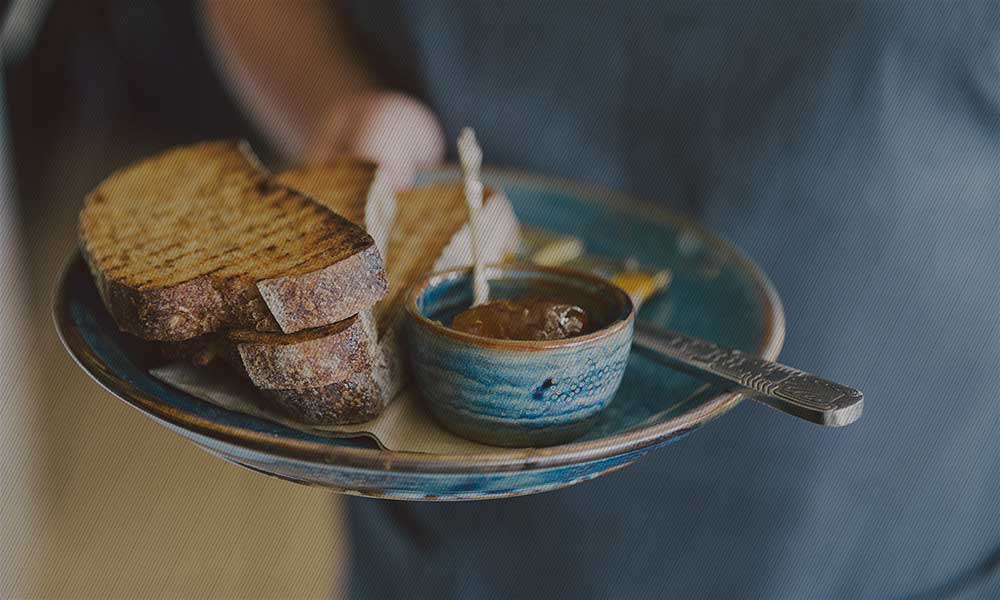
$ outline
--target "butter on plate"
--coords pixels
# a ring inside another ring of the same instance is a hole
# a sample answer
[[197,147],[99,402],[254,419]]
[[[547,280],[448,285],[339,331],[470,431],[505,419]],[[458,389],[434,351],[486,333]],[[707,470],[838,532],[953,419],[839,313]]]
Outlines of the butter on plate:
[[511,259],[546,266],[562,266],[588,272],[612,281],[628,293],[637,309],[650,298],[666,289],[673,277],[669,269],[657,269],[641,265],[635,259],[619,260],[587,253],[582,240],[573,236],[553,233],[539,228],[522,226],[520,244]]

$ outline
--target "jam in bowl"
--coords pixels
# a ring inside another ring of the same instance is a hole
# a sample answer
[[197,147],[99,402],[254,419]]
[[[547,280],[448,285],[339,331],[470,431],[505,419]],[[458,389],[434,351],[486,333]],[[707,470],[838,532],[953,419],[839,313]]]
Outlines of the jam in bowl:
[[415,384],[434,417],[448,430],[472,440],[500,446],[541,446],[566,442],[584,434],[611,401],[621,381],[630,351],[635,309],[626,293],[615,285],[597,277],[572,270],[520,265],[499,265],[485,269],[490,286],[490,303],[472,308],[472,269],[458,269],[429,276],[410,290],[406,302],[408,352]]
[[539,341],[575,337],[589,332],[591,319],[585,309],[569,301],[527,296],[522,298],[493,300],[465,310],[454,317],[451,324],[452,329],[480,336],[495,339],[522,340],[534,340]]

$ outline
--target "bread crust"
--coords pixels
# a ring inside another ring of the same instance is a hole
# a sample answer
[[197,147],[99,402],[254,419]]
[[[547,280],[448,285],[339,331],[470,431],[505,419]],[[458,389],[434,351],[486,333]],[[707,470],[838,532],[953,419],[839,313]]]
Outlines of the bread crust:
[[294,276],[285,276],[257,281],[257,288],[263,301],[283,332],[290,333],[321,326],[348,318],[373,305],[388,292],[388,283],[379,250],[372,244],[353,255],[321,270]]
[[350,377],[354,373],[370,370],[373,362],[369,354],[368,342],[372,334],[370,320],[353,316],[345,321],[329,326],[289,335],[275,334],[250,334],[246,332],[235,332],[226,336],[227,343],[232,346],[240,361],[240,365],[254,385],[262,389],[288,389],[324,386]]
[[[390,371],[393,363],[375,360],[374,364],[345,373],[342,377],[320,386],[314,383],[299,385],[300,381],[289,387],[271,388],[256,386],[263,397],[298,422],[314,425],[339,425],[363,422],[378,416],[399,390],[400,377]],[[225,363],[218,368],[232,367],[241,377],[250,378],[247,366],[236,344],[217,333],[189,340],[159,344],[164,356],[171,360],[186,360],[202,368],[218,359]],[[270,352],[271,348],[264,347],[263,352]]]

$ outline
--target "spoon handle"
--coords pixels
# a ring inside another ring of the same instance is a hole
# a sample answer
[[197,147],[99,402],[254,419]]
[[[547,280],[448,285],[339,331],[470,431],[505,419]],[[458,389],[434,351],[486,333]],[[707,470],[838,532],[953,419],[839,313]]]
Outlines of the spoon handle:
[[720,347],[707,341],[637,322],[633,338],[633,347],[656,361],[742,393],[781,411],[820,425],[843,426],[852,423],[861,416],[863,408],[863,395],[861,391],[770,361],[735,350]]

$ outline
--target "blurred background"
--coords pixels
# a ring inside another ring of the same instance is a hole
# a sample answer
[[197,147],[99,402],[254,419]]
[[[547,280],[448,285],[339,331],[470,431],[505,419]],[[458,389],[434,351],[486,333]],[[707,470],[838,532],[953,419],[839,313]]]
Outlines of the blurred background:
[[3,0],[1,115],[5,122],[0,138],[0,332],[0,597],[246,597],[315,597],[336,594],[343,562],[338,504],[334,495],[257,475],[219,461],[158,426],[104,391],[72,363],[56,336],[50,312],[51,294],[58,272],[74,248],[77,213],[85,194],[110,172],[134,159],[171,145],[213,137],[246,136],[266,161],[275,155],[257,138],[218,80],[207,57],[191,2],[139,0]]

